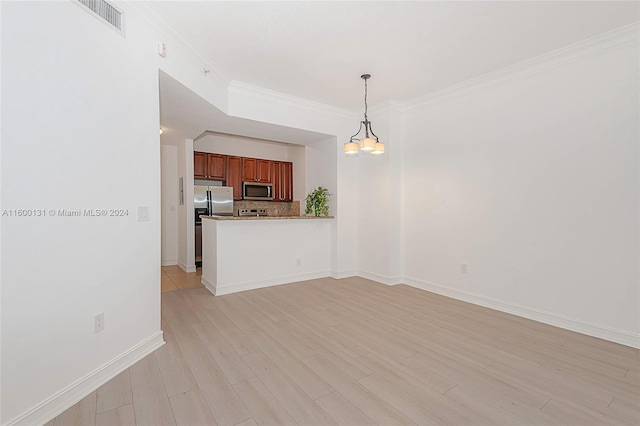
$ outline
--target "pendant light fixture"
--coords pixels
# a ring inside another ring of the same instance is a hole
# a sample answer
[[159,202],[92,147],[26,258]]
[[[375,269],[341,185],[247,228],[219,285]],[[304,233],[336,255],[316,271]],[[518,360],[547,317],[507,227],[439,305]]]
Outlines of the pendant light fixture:
[[[368,119],[367,114],[367,80],[372,76],[369,74],[364,74],[360,77],[364,80],[365,89],[364,94],[364,102],[365,106],[364,113],[364,121],[360,121],[360,127],[357,133],[352,136],[349,142],[344,144],[344,150],[345,154],[356,154],[358,150],[367,151],[377,155],[384,153],[384,143],[380,142],[377,136],[372,132],[371,123]],[[361,132],[364,125],[364,135],[360,138],[356,138]]]

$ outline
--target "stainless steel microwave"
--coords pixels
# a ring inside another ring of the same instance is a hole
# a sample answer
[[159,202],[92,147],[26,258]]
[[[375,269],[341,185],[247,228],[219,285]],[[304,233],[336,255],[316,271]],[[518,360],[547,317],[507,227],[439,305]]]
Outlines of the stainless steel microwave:
[[246,200],[266,200],[270,201],[273,200],[273,184],[269,183],[257,182],[243,182],[243,194],[242,198]]

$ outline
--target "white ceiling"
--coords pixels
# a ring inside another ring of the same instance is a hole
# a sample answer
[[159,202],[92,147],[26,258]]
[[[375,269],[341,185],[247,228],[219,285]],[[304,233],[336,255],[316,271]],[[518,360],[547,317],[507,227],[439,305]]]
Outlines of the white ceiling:
[[[370,72],[368,101],[371,105],[390,99],[405,101],[527,60],[640,20],[640,1],[350,1],[152,1],[148,3],[173,30],[180,34],[223,72],[227,78],[267,89],[356,111],[363,109],[363,83],[359,75]],[[166,75],[161,75],[161,123],[169,130],[162,143],[179,138],[194,138],[207,129],[249,136],[262,135],[274,140],[305,143],[327,136],[228,117]]]
[[219,67],[230,79],[299,97],[353,110],[362,109],[363,86],[360,74],[370,73],[369,90],[370,104],[392,99],[403,101],[503,68],[640,20],[640,3],[636,1],[621,2],[609,1],[364,1],[256,1],[158,1],[150,3],[157,13]]

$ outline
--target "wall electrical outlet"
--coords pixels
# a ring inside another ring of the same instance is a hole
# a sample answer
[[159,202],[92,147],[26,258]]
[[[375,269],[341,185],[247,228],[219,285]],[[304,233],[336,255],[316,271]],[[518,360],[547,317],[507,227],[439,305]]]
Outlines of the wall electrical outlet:
[[103,331],[105,326],[104,321],[104,313],[98,313],[94,318],[94,333],[97,333]]
[[297,258],[296,261],[296,266],[301,266],[302,263],[301,258]]
[[460,265],[460,272],[463,274],[467,274],[468,272],[468,265],[463,263],[463,264]]

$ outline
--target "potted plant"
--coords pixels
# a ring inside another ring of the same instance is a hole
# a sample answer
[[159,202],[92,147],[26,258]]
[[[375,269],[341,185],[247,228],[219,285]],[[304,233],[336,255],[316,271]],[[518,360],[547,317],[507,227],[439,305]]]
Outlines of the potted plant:
[[328,189],[320,186],[315,189],[306,196],[306,203],[305,214],[309,215],[313,212],[317,216],[323,215],[324,217],[329,215],[328,199],[330,194],[329,195]]

